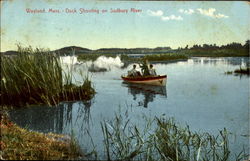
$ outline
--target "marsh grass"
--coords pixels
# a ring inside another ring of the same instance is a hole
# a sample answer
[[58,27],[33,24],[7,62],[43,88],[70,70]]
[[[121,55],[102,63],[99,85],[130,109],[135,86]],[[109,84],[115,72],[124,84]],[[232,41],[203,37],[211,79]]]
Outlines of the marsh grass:
[[188,49],[180,51],[179,53],[185,54],[189,56],[204,57],[249,57],[249,51],[247,49],[241,48],[243,49]]
[[1,120],[0,124],[1,128],[1,137],[0,144],[1,148],[0,159],[3,160],[60,160],[64,159],[65,160],[74,159],[82,156],[79,147],[76,143],[74,139],[69,139],[62,135],[49,133],[50,134],[44,134],[28,130],[21,128],[15,124],[8,120],[8,118],[1,112]]
[[147,59],[149,61],[165,61],[180,60],[184,60],[188,59],[188,56],[184,55],[186,54],[171,53],[166,53],[164,54],[154,54],[146,55],[142,58],[145,59]]
[[[59,56],[56,55],[47,50],[29,47],[25,48],[18,46],[18,54],[15,56],[7,56],[1,55],[1,105],[5,105],[22,106],[29,104],[42,104],[53,105],[57,104],[61,101],[65,101],[80,100],[89,99],[93,96],[95,92],[91,85],[91,81],[87,78],[85,80],[83,84],[79,86],[74,85],[72,82],[72,72],[66,74],[63,70],[61,65]],[[65,76],[66,81],[63,80]]]
[[[135,126],[129,124],[129,120],[123,120],[122,115],[116,115],[115,119],[111,121],[103,121],[101,125],[103,133],[106,156],[108,160],[116,159],[121,160],[146,160],[144,161],[153,160],[176,161],[202,160],[205,161],[223,161],[232,160],[233,156],[237,161],[240,160],[247,159],[247,156],[244,150],[240,153],[234,156],[231,151],[229,145],[228,132],[226,129],[220,130],[217,136],[212,135],[208,133],[202,133],[192,132],[188,126],[184,127],[184,128],[177,124],[172,118],[168,119],[164,118],[156,118],[153,120],[147,122],[144,130],[140,130]],[[153,123],[157,128],[152,128]]]

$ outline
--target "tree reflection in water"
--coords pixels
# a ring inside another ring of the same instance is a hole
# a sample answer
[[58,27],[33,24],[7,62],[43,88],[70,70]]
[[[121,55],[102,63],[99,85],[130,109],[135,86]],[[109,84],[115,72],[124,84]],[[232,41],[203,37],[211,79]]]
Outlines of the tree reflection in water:
[[148,107],[148,103],[151,102],[153,102],[156,95],[161,95],[167,97],[167,93],[166,88],[165,86],[155,86],[151,85],[137,84],[127,83],[123,82],[122,86],[128,87],[128,92],[133,96],[133,100],[137,101],[137,96],[141,94],[142,95],[144,96],[144,99],[138,101],[138,106],[142,106],[146,108]]
[[[90,110],[92,103],[92,101],[83,101],[85,102],[80,101],[78,102],[71,102],[63,103],[64,109],[63,107],[65,115],[64,116],[64,127],[71,127],[71,130],[75,131],[76,130],[78,134],[82,135],[88,133],[89,133],[90,127],[90,120],[93,125],[91,118]],[[74,129],[74,127],[77,127],[77,129]]]
[[90,119],[92,124],[93,124],[91,117],[90,110],[92,103],[92,101],[87,101],[83,102],[78,102],[79,104],[78,106],[81,108],[78,108],[77,117],[76,115],[75,124],[78,123],[76,122],[80,123],[80,127],[79,125],[81,131],[84,131],[84,133],[88,132],[90,129]]
[[[45,133],[49,132],[64,133],[71,134],[69,133],[73,130],[88,131],[90,127],[90,119],[91,121],[90,109],[92,102],[93,101],[81,102],[83,101],[80,101],[76,102],[63,102],[56,106],[57,107],[36,106],[38,107],[27,108],[19,110],[13,110],[9,112],[12,121],[17,122],[19,126],[28,128],[29,129],[36,131],[45,132]],[[77,129],[73,129],[76,128],[77,126]]]

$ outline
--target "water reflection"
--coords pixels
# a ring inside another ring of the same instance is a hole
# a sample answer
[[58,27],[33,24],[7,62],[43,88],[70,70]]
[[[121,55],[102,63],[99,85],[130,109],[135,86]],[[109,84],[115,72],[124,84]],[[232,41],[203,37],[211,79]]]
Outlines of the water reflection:
[[249,59],[247,59],[240,57],[235,57],[219,58],[202,57],[193,57],[193,58],[188,60],[190,64],[191,63],[196,64],[201,65],[199,64],[204,65],[202,64],[207,65],[205,64],[213,65],[217,65],[222,63],[225,64],[237,66],[237,65],[240,66],[246,66],[247,63],[249,63]]
[[[128,92],[133,96],[133,100],[135,100],[136,101],[138,97],[138,106],[142,106],[146,108],[148,107],[148,103],[151,102],[153,102],[156,95],[161,95],[167,97],[166,87],[164,86],[154,86],[150,85],[136,84],[127,83],[123,82],[122,85],[126,87],[128,87]],[[143,94],[144,98],[143,100],[139,100],[138,96]]]
[[90,126],[91,115],[90,112],[90,107],[92,103],[91,101],[86,102],[82,102],[81,101],[77,102],[64,102],[55,107],[38,106],[36,107],[10,111],[10,116],[13,121],[18,123],[19,126],[27,128],[36,131],[48,133],[47,132],[65,133],[65,131],[70,134],[71,130],[70,129],[76,125],[79,129],[80,130],[85,132],[89,130]]

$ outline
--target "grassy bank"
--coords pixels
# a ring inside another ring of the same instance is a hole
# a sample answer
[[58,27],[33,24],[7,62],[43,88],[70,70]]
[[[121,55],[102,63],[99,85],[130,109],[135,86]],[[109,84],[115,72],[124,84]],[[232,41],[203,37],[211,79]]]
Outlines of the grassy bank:
[[[248,158],[243,148],[240,154],[234,154],[230,151],[229,142],[229,134],[226,129],[221,130],[217,136],[205,133],[192,132],[188,126],[182,127],[176,123],[173,119],[160,118],[156,118],[153,120],[145,120],[146,124],[145,129],[139,129],[134,125],[130,124],[129,120],[125,120],[120,116],[116,116],[115,120],[102,122],[102,126],[106,155],[106,159],[131,160],[154,160],[185,161],[192,160],[215,161],[243,160]],[[157,128],[152,128],[153,123]]]
[[7,117],[1,113],[1,120],[0,124],[1,128],[1,139],[0,144],[1,148],[0,159],[3,160],[60,160],[64,159],[65,160],[74,159],[81,155],[79,148],[73,139],[66,139],[65,136],[56,134],[44,134],[23,129],[9,121]]
[[247,49],[241,48],[243,49],[189,49],[185,50],[177,51],[179,53],[184,54],[188,56],[206,57],[249,57],[249,53]]
[[53,105],[57,104],[61,101],[83,100],[92,98],[95,92],[96,91],[92,88],[91,81],[86,78],[83,84],[79,86],[74,85],[72,82],[72,73],[65,73],[62,69],[59,57],[47,50],[41,49],[32,49],[31,47],[25,48],[18,46],[18,54],[12,57],[1,55],[1,105],[24,106],[30,104],[44,104]]

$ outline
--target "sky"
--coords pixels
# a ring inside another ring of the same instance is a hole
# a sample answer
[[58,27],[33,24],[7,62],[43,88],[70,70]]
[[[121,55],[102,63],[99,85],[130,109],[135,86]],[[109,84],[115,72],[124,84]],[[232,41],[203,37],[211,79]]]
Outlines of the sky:
[[[78,0],[74,1],[66,0],[27,0],[23,1],[19,0],[5,0],[1,2],[1,52],[9,50],[17,50],[17,44],[54,50],[68,46],[78,46],[91,49],[108,48],[139,48],[144,47],[151,48],[168,46],[174,49],[188,45],[192,46],[195,44],[213,44],[222,45],[233,42],[238,42],[244,44],[250,36],[250,3],[241,1],[149,1],[94,1]],[[131,12],[131,8],[135,9],[139,12]],[[69,14],[68,10],[75,11]],[[59,12],[49,12],[57,10]],[[43,11],[38,14],[37,11]],[[33,12],[28,13],[28,10]]]

